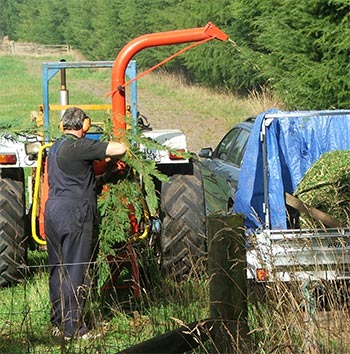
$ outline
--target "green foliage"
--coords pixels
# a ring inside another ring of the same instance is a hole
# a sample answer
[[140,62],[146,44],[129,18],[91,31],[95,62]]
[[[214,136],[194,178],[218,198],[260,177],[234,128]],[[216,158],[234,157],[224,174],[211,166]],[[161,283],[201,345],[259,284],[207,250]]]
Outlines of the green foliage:
[[92,10],[93,2],[86,0],[75,0],[68,3],[67,1],[59,1],[63,4],[67,4],[67,17],[64,24],[65,24],[62,30],[64,38],[66,43],[81,51],[85,55],[92,50],[91,38],[91,34],[93,30],[91,22],[92,22],[93,14]]
[[64,43],[63,28],[66,22],[67,16],[66,6],[59,0],[37,0],[34,5],[32,0],[23,0],[19,8],[19,20],[16,32],[17,37],[21,40],[46,44],[60,44]]
[[158,209],[158,198],[154,180],[165,182],[168,181],[168,177],[158,171],[155,162],[146,158],[140,146],[150,149],[164,150],[166,148],[153,141],[142,136],[142,132],[137,129],[134,131],[130,130],[124,131],[126,144],[129,145],[128,154],[121,160],[127,164],[123,172],[115,175],[115,179],[111,173],[112,181],[104,185],[103,190],[98,200],[98,208],[101,219],[99,230],[99,257],[100,263],[98,279],[99,284],[102,286],[110,275],[108,263],[106,262],[109,255],[115,256],[116,246],[137,239],[137,234],[135,235],[131,225],[131,220],[134,216],[138,226],[143,221],[144,227],[148,227],[148,216],[156,216]]
[[[267,87],[275,91],[278,97],[291,109],[309,109],[348,108],[348,95],[350,83],[349,50],[348,40],[350,33],[349,19],[350,13],[350,4],[348,0],[304,0],[277,1],[273,0],[208,0],[204,2],[197,0],[150,0],[146,1],[98,0],[93,2],[86,0],[27,0],[19,1],[1,0],[4,4],[0,19],[0,33],[8,34],[15,39],[55,44],[65,42],[80,50],[88,59],[113,60],[121,49],[131,40],[143,34],[204,26],[210,21],[229,35],[234,42],[221,43],[215,40],[195,48],[166,64],[166,70],[185,73],[187,79],[199,83],[244,94]],[[139,68],[149,68],[179,50],[182,46],[163,46],[142,51],[135,56]]]
[[0,0],[0,39],[5,35],[6,35],[13,40],[17,40],[16,32],[16,28],[18,21],[18,10],[22,0]]
[[349,54],[349,47],[344,41],[344,34],[349,33],[349,23],[350,4],[346,1],[333,1],[327,2],[310,0],[301,2],[296,0],[282,2],[274,1],[254,1],[241,1],[239,8],[240,14],[248,24],[248,30],[251,40],[250,46],[256,49],[259,54],[256,59],[263,75],[268,79],[267,83],[276,91],[281,99],[290,107],[294,109],[305,109],[344,108],[348,107],[348,99],[345,98],[344,93],[349,90],[349,62],[345,59]]

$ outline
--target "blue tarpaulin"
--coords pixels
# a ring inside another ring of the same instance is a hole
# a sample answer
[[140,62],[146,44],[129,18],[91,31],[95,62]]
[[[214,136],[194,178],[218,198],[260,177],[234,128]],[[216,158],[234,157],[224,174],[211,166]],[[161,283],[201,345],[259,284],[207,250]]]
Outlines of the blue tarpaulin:
[[266,144],[266,166],[269,215],[269,225],[271,229],[287,229],[287,220],[284,192],[293,194],[298,184],[311,165],[319,159],[326,152],[336,150],[350,150],[350,111],[336,110],[338,111],[283,112],[276,110],[269,110],[259,115],[254,124],[247,146],[239,178],[234,207],[234,212],[244,214],[246,226],[250,229],[256,229],[265,226],[264,191],[264,180],[263,143],[260,138],[263,124],[266,128],[265,140]]

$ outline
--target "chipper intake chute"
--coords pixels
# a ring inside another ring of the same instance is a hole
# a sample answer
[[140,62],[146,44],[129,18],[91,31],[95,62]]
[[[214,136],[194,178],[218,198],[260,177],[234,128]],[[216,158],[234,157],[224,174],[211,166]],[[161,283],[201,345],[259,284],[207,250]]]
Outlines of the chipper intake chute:
[[185,43],[205,41],[215,39],[226,41],[229,37],[214,25],[210,22],[204,27],[156,33],[143,35],[131,41],[123,48],[115,59],[112,74],[111,88],[112,90],[112,108],[114,133],[118,135],[118,131],[121,129],[125,129],[126,125],[124,118],[126,114],[125,87],[124,89],[125,79],[125,73],[128,63],[137,53],[146,48],[152,47]]

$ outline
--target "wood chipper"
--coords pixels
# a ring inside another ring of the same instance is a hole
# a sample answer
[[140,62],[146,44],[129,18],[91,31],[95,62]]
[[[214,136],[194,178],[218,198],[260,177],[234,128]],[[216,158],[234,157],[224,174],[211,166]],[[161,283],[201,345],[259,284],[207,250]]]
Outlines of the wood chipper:
[[[63,61],[43,63],[43,103],[39,108],[38,121],[42,120],[43,132],[37,135],[27,134],[16,135],[4,132],[0,137],[0,199],[2,207],[0,213],[0,286],[18,282],[23,278],[26,261],[26,251],[30,234],[38,245],[45,246],[46,241],[43,229],[43,210],[48,187],[45,177],[45,156],[53,140],[50,131],[50,113],[55,111],[62,112],[70,106],[77,106],[88,112],[102,110],[111,115],[113,135],[122,134],[127,129],[126,116],[131,115],[133,125],[137,126],[138,118],[136,81],[146,73],[136,74],[136,63],[132,59],[137,53],[146,48],[160,46],[194,42],[187,49],[213,39],[226,41],[229,37],[210,22],[204,27],[148,34],[139,37],[133,40],[122,49],[114,61],[70,62]],[[195,159],[191,157],[180,158],[170,151],[187,152],[186,137],[179,129],[157,130],[147,129],[142,134],[164,146],[164,150],[147,149],[143,152],[147,158],[154,160],[158,169],[170,178],[167,182],[155,184],[159,190],[159,210],[155,213],[144,212],[142,232],[133,236],[133,240],[151,238],[149,243],[159,255],[161,267],[166,273],[177,276],[185,275],[193,264],[193,260],[204,256],[206,251],[204,198],[200,174]],[[66,83],[66,70],[104,68],[111,70],[111,104],[102,105],[74,103],[70,105]],[[49,82],[57,73],[61,73],[61,86],[59,104],[51,104],[49,97]],[[92,129],[87,133],[89,138],[98,139],[102,136],[104,124],[92,121]],[[136,261],[132,249],[127,258],[135,266],[133,272],[136,278],[138,274]],[[184,49],[147,71],[154,69],[184,51]],[[132,94],[126,95],[126,88],[130,84]],[[25,173],[26,168],[32,168],[34,173]],[[131,101],[126,103],[127,95]]]

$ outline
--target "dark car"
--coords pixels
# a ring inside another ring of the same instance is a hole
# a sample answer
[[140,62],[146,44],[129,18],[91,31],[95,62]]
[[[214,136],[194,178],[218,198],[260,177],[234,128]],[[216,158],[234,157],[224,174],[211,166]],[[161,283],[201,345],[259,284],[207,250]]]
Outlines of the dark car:
[[233,127],[224,137],[214,150],[210,147],[201,149],[199,153],[201,170],[202,174],[204,188],[206,211],[207,215],[216,212],[231,212],[233,207],[235,192],[236,192],[241,165],[249,137],[255,118],[251,117]]

